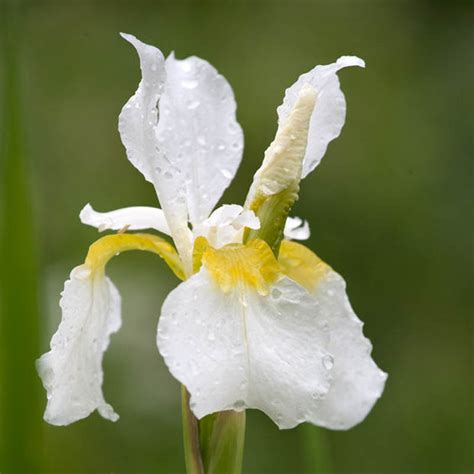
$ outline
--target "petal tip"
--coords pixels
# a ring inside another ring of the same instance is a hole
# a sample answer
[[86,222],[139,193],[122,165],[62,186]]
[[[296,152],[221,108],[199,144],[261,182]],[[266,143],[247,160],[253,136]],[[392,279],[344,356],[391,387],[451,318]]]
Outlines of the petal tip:
[[348,55],[350,56],[342,56],[337,60],[337,64],[341,66],[342,67],[357,66],[363,68],[365,68],[366,65],[364,60],[356,56],[352,56]]
[[88,217],[94,212],[94,211],[90,203],[87,203],[81,210],[79,214],[79,217],[82,223],[87,224]]
[[133,35],[127,33],[121,32],[119,33],[121,37],[130,43],[134,44],[133,43],[138,39]]

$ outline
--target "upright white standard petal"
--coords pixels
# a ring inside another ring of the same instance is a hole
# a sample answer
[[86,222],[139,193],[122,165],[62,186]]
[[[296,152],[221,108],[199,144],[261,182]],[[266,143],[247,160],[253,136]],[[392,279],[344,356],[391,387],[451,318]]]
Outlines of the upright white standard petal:
[[129,207],[106,212],[99,212],[94,210],[89,203],[80,211],[80,219],[83,224],[89,225],[95,227],[101,232],[105,230],[131,230],[154,229],[165,234],[170,235],[170,230],[163,211],[157,208],[142,206]]
[[310,236],[310,232],[309,223],[305,220],[298,217],[288,217],[285,224],[284,231],[284,235],[285,239],[292,240],[307,240]]
[[189,271],[192,247],[192,237],[187,224],[188,220],[188,214],[186,200],[186,186],[179,165],[173,156],[167,156],[162,149],[155,131],[159,121],[159,105],[165,85],[166,79],[165,61],[161,51],[155,47],[144,44],[133,36],[123,34],[122,36],[135,47],[140,59],[142,78],[136,92],[124,106],[119,117],[119,129],[122,141],[127,151],[127,155],[132,164],[140,170],[146,179],[154,185],[172,235],[175,244]]
[[224,205],[213,211],[209,218],[200,223],[193,231],[195,238],[201,236],[205,237],[209,244],[215,248],[220,248],[231,243],[242,243],[243,232],[245,228],[260,229],[260,224],[259,220],[255,215],[253,211],[245,210],[241,205]]
[[47,407],[44,416],[47,422],[54,425],[67,425],[84,418],[96,410],[106,419],[116,421],[118,416],[110,405],[105,402],[102,390],[103,375],[102,364],[103,355],[109,344],[110,335],[116,332],[121,327],[120,304],[120,296],[112,282],[101,273],[92,273],[88,265],[81,265],[72,270],[70,280],[66,281],[60,304],[62,311],[62,320],[58,329],[51,341],[51,350],[37,361],[37,369],[48,395]]
[[364,60],[354,56],[342,56],[334,63],[329,65],[317,66],[309,72],[302,74],[294,84],[286,90],[283,102],[277,109],[279,123],[283,123],[295,104],[300,90],[305,84],[311,84],[317,91],[316,105],[312,114],[305,156],[303,165],[302,178],[306,177],[319,163],[324,155],[329,143],[339,135],[345,121],[346,107],[345,97],[341,90],[337,73],[340,69],[351,66],[365,67]]
[[195,226],[207,218],[235,174],[242,156],[243,142],[242,131],[236,119],[236,106],[232,90],[226,80],[207,62],[196,57],[178,60],[172,54],[165,62],[161,51],[141,42],[131,35],[122,36],[136,48],[139,55],[142,73],[142,80],[136,93],[126,104],[119,118],[119,129],[130,160],[144,175],[146,179],[154,184],[174,240],[189,272],[192,247],[191,234],[187,226],[187,218]]
[[181,60],[176,59],[172,53],[166,60],[166,69],[167,79],[159,106],[160,117],[156,132],[160,148],[176,170],[177,176],[186,190],[186,199],[190,222],[195,226],[207,218],[232,180],[241,161],[243,148],[243,133],[236,119],[236,105],[232,89],[224,77],[207,61],[194,56]]

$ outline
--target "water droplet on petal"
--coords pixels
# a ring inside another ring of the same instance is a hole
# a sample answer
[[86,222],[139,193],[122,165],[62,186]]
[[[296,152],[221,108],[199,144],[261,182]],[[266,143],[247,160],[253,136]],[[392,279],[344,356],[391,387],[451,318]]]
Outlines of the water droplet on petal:
[[198,86],[199,82],[196,80],[182,80],[181,83],[182,86],[187,89],[194,89]]
[[200,103],[198,100],[192,100],[194,101],[190,101],[187,106],[188,109],[191,110],[197,109],[199,107]]
[[326,370],[330,370],[332,369],[334,364],[334,360],[332,356],[330,355],[326,355],[322,358],[322,362],[323,366]]
[[326,332],[327,331],[329,330],[329,324],[327,320],[322,320],[324,321],[321,321],[319,325],[322,330]]
[[279,299],[281,295],[281,291],[279,289],[275,288],[271,291],[271,294],[272,298],[277,299]]
[[233,175],[232,174],[229,170],[225,169],[221,169],[221,172],[223,176],[227,179],[232,179]]
[[238,411],[242,411],[245,407],[245,402],[242,400],[238,400],[234,402],[233,407],[234,409]]

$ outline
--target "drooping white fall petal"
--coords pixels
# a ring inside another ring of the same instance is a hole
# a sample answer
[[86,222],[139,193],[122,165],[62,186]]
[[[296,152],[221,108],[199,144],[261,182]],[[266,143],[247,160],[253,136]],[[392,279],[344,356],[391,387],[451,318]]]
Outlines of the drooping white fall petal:
[[212,212],[210,216],[193,229],[194,237],[202,236],[205,237],[210,245],[215,248],[220,248],[231,243],[242,243],[243,232],[245,228],[256,229],[260,229],[260,223],[254,212],[245,209],[239,205],[223,205]]
[[158,208],[143,206],[128,207],[107,212],[99,212],[93,209],[91,205],[87,204],[80,212],[80,219],[82,223],[95,227],[101,232],[105,230],[133,230],[154,229],[165,234],[170,235],[170,230],[163,211]]
[[382,392],[386,376],[375,364],[370,356],[370,343],[362,335],[361,324],[348,304],[340,277],[331,275],[314,295],[287,277],[278,281],[268,295],[262,295],[244,285],[224,294],[217,286],[204,266],[200,272],[178,286],[166,299],[159,322],[157,339],[158,347],[172,374],[186,386],[191,395],[191,408],[198,418],[214,412],[232,409],[257,408],[265,412],[281,428],[291,428],[304,421],[335,429],[347,429],[363,419]]
[[375,363],[371,356],[372,344],[363,334],[363,324],[354,312],[349,301],[346,291],[346,284],[342,276],[331,270],[326,275],[318,284],[313,295],[319,303],[319,313],[323,318],[322,329],[329,334],[327,349],[334,357],[327,363],[332,366],[332,376],[331,387],[327,395],[321,401],[315,420],[316,424],[333,429],[348,429],[364,420],[383,391],[387,375]]
[[103,374],[102,365],[103,355],[109,344],[110,335],[116,332],[121,327],[120,304],[120,295],[111,281],[102,274],[93,274],[88,266],[82,264],[71,271],[70,279],[66,281],[60,304],[62,311],[62,319],[58,329],[51,341],[51,350],[37,361],[37,369],[47,393],[48,400],[44,418],[49,423],[55,425],[67,425],[86,417],[96,410],[106,419],[116,421],[118,416],[104,398],[102,391]]
[[310,230],[308,221],[307,221],[295,216],[296,217],[288,217],[285,224],[284,231],[284,235],[285,239],[292,240],[307,240],[310,236]]
[[340,84],[337,73],[340,69],[351,66],[365,67],[364,60],[354,56],[342,56],[334,64],[317,66],[308,72],[300,75],[297,81],[286,90],[283,102],[277,109],[279,123],[283,123],[297,100],[300,89],[306,84],[311,84],[317,91],[316,105],[312,114],[302,172],[302,178],[306,177],[320,162],[326,151],[329,142],[338,137],[345,122],[346,108],[346,103],[344,95],[340,88]]

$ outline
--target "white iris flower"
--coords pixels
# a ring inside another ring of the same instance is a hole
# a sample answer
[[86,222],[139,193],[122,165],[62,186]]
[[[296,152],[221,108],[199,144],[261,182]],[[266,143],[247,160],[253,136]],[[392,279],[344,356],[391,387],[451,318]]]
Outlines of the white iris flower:
[[[236,106],[231,86],[208,62],[194,56],[180,61],[172,53],[166,60],[159,49],[145,44],[130,35],[123,35],[137,50],[143,75],[137,91],[124,107],[119,117],[119,130],[130,161],[155,188],[162,208],[132,207],[99,214],[88,204],[80,213],[81,222],[103,229],[123,231],[105,236],[91,246],[84,264],[74,269],[65,285],[61,301],[62,321],[51,342],[51,350],[38,360],[38,370],[49,397],[44,418],[51,424],[65,425],[84,418],[97,409],[103,417],[114,421],[119,418],[102,394],[102,359],[111,335],[121,326],[119,291],[105,275],[107,261],[121,251],[138,249],[158,253],[183,282],[169,294],[164,303],[158,325],[157,346],[173,376],[186,387],[190,395],[190,407],[198,419],[218,411],[256,408],[265,412],[281,428],[291,428],[304,421],[334,429],[347,429],[363,420],[383,391],[386,375],[371,359],[371,342],[363,336],[362,327],[348,300],[344,279],[307,248],[289,239],[308,239],[310,226],[298,218],[285,218],[298,193],[298,183],[318,165],[330,141],[338,136],[344,123],[346,106],[336,73],[345,66],[365,66],[358,57],[340,57],[334,65],[318,66],[301,76],[287,91],[278,112],[278,130],[253,181],[245,206],[225,205],[212,211],[233,178],[243,155],[243,133],[236,119]],[[171,237],[175,245],[153,234],[124,232],[151,228]]]

